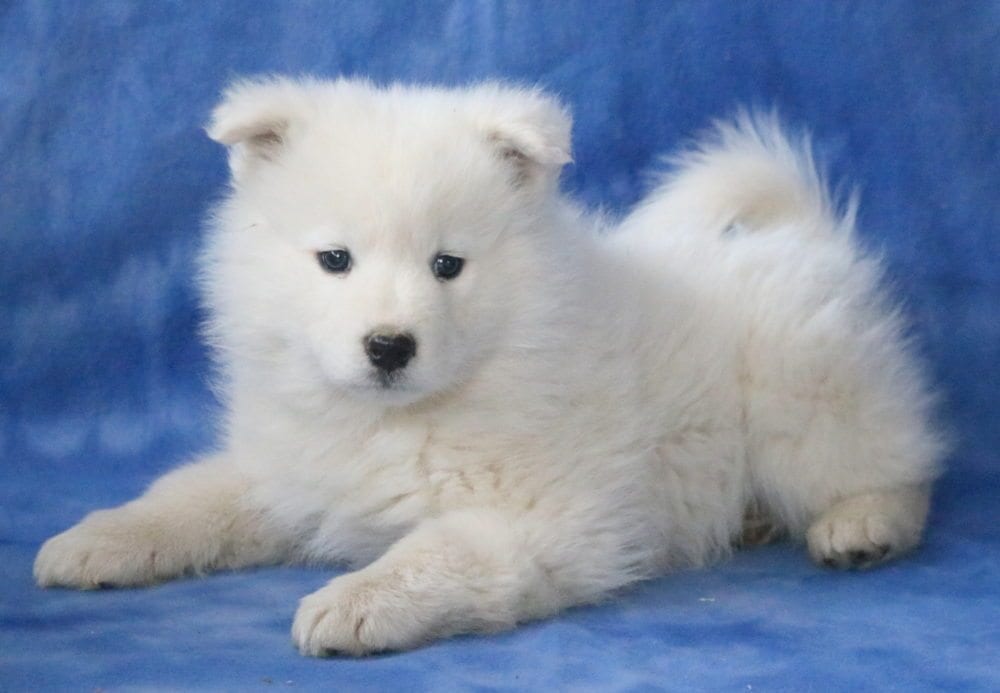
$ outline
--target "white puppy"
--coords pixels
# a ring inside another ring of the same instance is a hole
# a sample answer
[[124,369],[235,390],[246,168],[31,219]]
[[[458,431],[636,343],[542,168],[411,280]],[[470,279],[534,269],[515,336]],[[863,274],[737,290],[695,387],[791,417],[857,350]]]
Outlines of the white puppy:
[[679,159],[679,168],[615,229],[605,229],[558,194],[559,170],[570,158],[570,117],[555,99],[540,92],[489,84],[456,90],[278,79],[236,84],[215,112],[208,134],[229,147],[233,189],[214,216],[202,274],[228,414],[223,451],[169,473],[131,504],[92,514],[42,547],[34,568],[39,585],[86,588],[143,585],[189,573],[292,561],[349,562],[361,567],[302,600],[291,630],[303,654],[360,653],[412,647],[449,634],[509,628],[680,566],[697,566],[724,556],[744,532],[746,515],[805,541],[814,560],[833,567],[866,567],[911,549],[919,542],[943,443],[929,423],[930,393],[905,341],[901,319],[879,289],[879,266],[855,246],[852,214],[835,211],[803,143],[791,144],[771,120],[740,119]]

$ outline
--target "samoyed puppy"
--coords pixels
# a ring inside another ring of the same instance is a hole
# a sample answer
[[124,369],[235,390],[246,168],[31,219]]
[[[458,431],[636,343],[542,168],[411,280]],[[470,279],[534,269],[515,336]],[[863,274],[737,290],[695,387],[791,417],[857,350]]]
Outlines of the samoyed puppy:
[[347,563],[357,567],[300,601],[291,636],[305,655],[361,654],[408,648],[456,633],[494,631],[597,599],[638,580],[720,559],[743,537],[763,539],[779,531],[804,542],[815,562],[833,568],[867,568],[918,545],[944,445],[930,421],[931,391],[906,342],[901,318],[880,287],[880,266],[856,245],[852,204],[839,211],[823,185],[804,142],[787,138],[772,119],[739,117],[678,158],[673,172],[617,227],[584,213],[557,190],[560,168],[570,160],[571,117],[556,99],[540,91],[492,84],[450,89],[278,78],[236,83],[214,112],[208,134],[228,148],[233,185],[211,222],[202,276],[227,413],[222,450],[165,475],[141,497],[116,509],[99,511],[43,545],[33,568],[39,585],[84,588],[145,585],[191,573],[288,562]]

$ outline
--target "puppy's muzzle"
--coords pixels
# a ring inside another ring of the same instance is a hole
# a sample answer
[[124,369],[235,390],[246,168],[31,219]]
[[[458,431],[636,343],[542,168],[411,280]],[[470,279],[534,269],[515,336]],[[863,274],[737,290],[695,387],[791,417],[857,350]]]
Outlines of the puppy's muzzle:
[[386,374],[405,367],[416,353],[416,342],[412,335],[407,333],[397,334],[386,334],[377,333],[367,336],[364,340],[364,347],[371,363]]

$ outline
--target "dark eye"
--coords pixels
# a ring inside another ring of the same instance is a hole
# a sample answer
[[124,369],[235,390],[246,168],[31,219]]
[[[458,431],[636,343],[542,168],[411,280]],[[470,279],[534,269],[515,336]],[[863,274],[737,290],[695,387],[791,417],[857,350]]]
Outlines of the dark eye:
[[333,273],[343,273],[349,270],[351,266],[351,256],[348,250],[341,249],[322,251],[316,255],[322,267],[327,271]]
[[434,259],[432,263],[432,270],[434,275],[441,280],[451,280],[458,276],[462,270],[465,259],[445,254],[439,254]]

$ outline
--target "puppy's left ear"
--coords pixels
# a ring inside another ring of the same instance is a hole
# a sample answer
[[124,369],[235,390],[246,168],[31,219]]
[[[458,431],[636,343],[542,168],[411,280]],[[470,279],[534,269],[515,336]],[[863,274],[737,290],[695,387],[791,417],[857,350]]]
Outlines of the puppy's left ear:
[[522,90],[493,85],[484,85],[477,88],[476,101],[482,109],[478,115],[479,126],[499,157],[512,167],[512,181],[519,186],[534,181],[556,179],[561,168],[572,161],[571,150],[572,119],[567,109],[554,97],[539,90]]
[[205,128],[210,138],[229,147],[229,162],[234,181],[240,181],[259,161],[272,161],[278,157],[285,145],[289,129],[304,97],[305,86],[289,79],[269,79],[240,81],[227,88],[221,101],[213,111],[210,123]]

